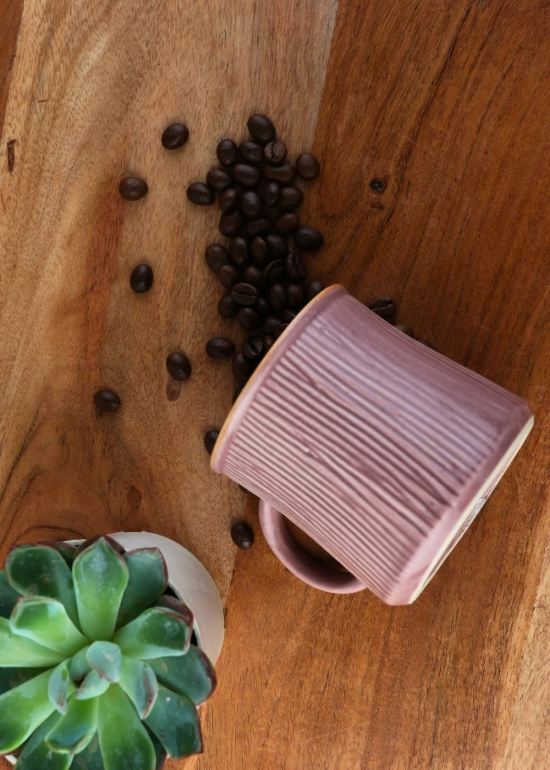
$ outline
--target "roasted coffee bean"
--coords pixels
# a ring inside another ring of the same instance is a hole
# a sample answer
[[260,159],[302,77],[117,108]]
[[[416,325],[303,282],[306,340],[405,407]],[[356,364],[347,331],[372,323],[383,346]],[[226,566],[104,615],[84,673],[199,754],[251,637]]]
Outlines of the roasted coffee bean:
[[223,139],[217,146],[216,152],[218,159],[223,166],[230,167],[236,163],[238,159],[238,148],[235,142],[230,139]]
[[233,286],[231,296],[236,303],[242,306],[253,306],[257,301],[259,297],[259,293],[257,288],[254,285],[242,282],[239,282]]
[[228,214],[232,213],[239,208],[240,198],[238,190],[234,187],[230,187],[222,192],[219,197],[218,204],[219,208],[223,213]]
[[324,239],[320,231],[315,228],[309,227],[301,227],[293,234],[294,241],[298,247],[308,250],[315,250],[321,247],[324,243]]
[[297,311],[290,310],[289,308],[284,309],[281,314],[282,321],[286,323],[290,323],[295,319],[297,315]]
[[262,324],[262,331],[264,335],[275,336],[277,328],[282,324],[282,319],[278,316],[269,316],[265,318]]
[[325,289],[324,283],[320,280],[312,280],[307,286],[306,293],[306,297],[308,301],[310,301],[321,292]]
[[284,184],[285,185],[289,185],[294,181],[296,174],[295,169],[287,162],[285,162],[280,165],[266,165],[263,172],[266,179]]
[[275,342],[275,337],[271,335],[266,335],[263,337],[263,341],[266,352],[272,347]]
[[144,180],[136,177],[127,177],[120,182],[119,189],[120,195],[125,199],[129,201],[135,201],[144,197],[148,191],[148,185]]
[[104,412],[113,412],[119,409],[121,405],[121,401],[118,395],[114,391],[106,389],[101,389],[95,393],[93,400],[97,408]]
[[270,257],[267,244],[264,238],[259,236],[252,239],[251,248],[252,258],[256,265],[260,267],[264,267],[268,264]]
[[173,352],[166,358],[166,367],[172,378],[178,381],[186,381],[191,375],[192,368],[189,359],[182,352]]
[[414,333],[413,329],[409,326],[404,324],[395,324],[395,328],[397,329],[408,336],[414,338]]
[[239,385],[234,392],[232,399],[232,403],[234,404],[237,399],[242,391],[244,387],[244,385]]
[[271,306],[274,311],[279,311],[284,309],[286,305],[286,295],[284,287],[280,283],[275,283],[269,288],[268,295],[269,301]]
[[140,264],[133,269],[130,278],[130,288],[136,293],[144,293],[150,290],[153,284],[154,277],[152,268],[146,264]]
[[396,308],[395,302],[390,297],[379,297],[371,302],[367,307],[381,317],[387,319],[394,315]]
[[290,252],[285,259],[285,266],[286,272],[289,278],[296,282],[305,281],[307,274],[307,267],[301,255],[296,252]]
[[228,289],[232,289],[235,284],[240,280],[240,272],[234,265],[226,264],[221,267],[217,274],[218,278],[223,286]]
[[238,484],[239,488],[246,494],[249,495],[253,495],[253,493],[248,490],[244,487],[242,485]]
[[435,350],[434,346],[428,341],[424,339],[420,338],[417,338],[417,342],[418,342],[433,350]]
[[253,335],[246,338],[243,342],[241,348],[241,352],[244,356],[247,359],[254,362],[258,362],[263,356],[265,352],[265,347],[261,336]]
[[272,122],[267,116],[260,114],[253,114],[248,121],[248,130],[253,137],[264,144],[275,139],[275,128]]
[[233,264],[242,267],[246,266],[250,260],[250,251],[248,242],[243,236],[236,236],[230,240],[230,253]]
[[236,182],[246,187],[254,187],[261,181],[261,172],[254,166],[246,164],[238,163],[233,168],[233,177]]
[[[264,297],[260,297],[254,307],[255,311],[262,316],[268,316],[271,310],[269,303]],[[263,277],[262,279],[262,286],[263,284]]]
[[266,236],[265,241],[270,255],[272,259],[284,259],[289,251],[288,242],[280,234],[272,233]]
[[263,162],[264,158],[263,153],[263,144],[251,140],[243,141],[239,147],[240,157],[248,163],[256,164]]
[[260,217],[263,211],[263,205],[261,197],[256,191],[248,190],[242,194],[240,201],[240,207],[243,214],[247,217],[252,219],[256,219]]
[[232,372],[235,379],[239,382],[244,383],[250,378],[255,368],[253,363],[245,358],[242,353],[236,353],[232,359]]
[[264,216],[274,225],[277,220],[281,214],[280,210],[276,207],[272,207],[264,206]]
[[230,214],[224,214],[221,218],[219,224],[219,231],[224,235],[231,238],[239,234],[243,224],[243,217],[240,211],[238,210]]
[[275,329],[274,334],[277,339],[284,331],[285,331],[289,324],[287,323],[282,323]]
[[299,176],[306,181],[311,181],[317,178],[320,173],[320,166],[316,157],[312,154],[307,152],[299,155],[296,161],[296,169]]
[[178,123],[174,123],[166,128],[162,135],[161,141],[163,146],[167,149],[172,150],[177,149],[184,145],[188,141],[189,135],[189,130],[184,124]]
[[278,218],[275,223],[275,228],[279,234],[287,235],[297,231],[299,227],[299,219],[297,214],[293,212],[287,212]]
[[277,203],[277,207],[282,210],[291,210],[299,207],[303,201],[303,193],[299,188],[292,186],[284,186],[280,191]]
[[230,255],[226,248],[220,244],[215,243],[208,246],[205,251],[205,258],[208,266],[212,271],[217,272],[224,264],[230,264]]
[[218,307],[218,312],[222,317],[227,318],[233,318],[237,316],[240,306],[235,303],[230,294],[226,294],[219,300]]
[[187,189],[187,198],[193,203],[197,205],[211,205],[215,199],[214,191],[207,185],[201,182],[191,183]]
[[207,175],[206,180],[209,187],[216,192],[221,193],[232,185],[233,181],[229,173],[224,168],[212,168]]
[[386,189],[386,183],[383,179],[375,178],[370,181],[369,185],[373,192],[378,194],[382,194]]
[[266,206],[272,207],[277,205],[280,192],[280,185],[274,181],[266,182],[263,186],[261,192],[262,199]]
[[237,318],[239,323],[242,328],[248,331],[253,331],[259,328],[261,324],[261,319],[259,314],[251,307],[242,307],[238,312]]
[[205,434],[204,439],[204,445],[209,455],[211,455],[213,451],[214,447],[219,435],[219,430],[213,429],[215,430],[210,430]]
[[286,288],[286,302],[289,308],[298,308],[302,306],[305,298],[305,288],[303,284],[292,283],[294,284],[289,284]]
[[263,271],[263,277],[265,284],[270,285],[279,282],[284,278],[285,269],[283,260],[279,259],[271,261]]
[[253,238],[263,235],[267,235],[271,230],[272,226],[270,220],[264,217],[252,220],[251,220],[246,223],[245,227],[245,231],[248,237]]
[[264,149],[263,152],[264,157],[267,162],[275,165],[283,162],[287,155],[287,146],[281,141],[272,141],[267,144]]
[[252,547],[254,542],[254,533],[250,525],[245,522],[240,522],[233,525],[231,529],[231,537],[236,546],[243,549],[248,549]]
[[231,341],[221,337],[214,337],[209,340],[206,346],[206,351],[208,356],[214,359],[225,359],[231,357],[235,351],[235,345]]
[[251,265],[244,270],[243,275],[243,279],[245,283],[251,284],[259,290],[263,289],[263,283],[262,270],[254,265]]

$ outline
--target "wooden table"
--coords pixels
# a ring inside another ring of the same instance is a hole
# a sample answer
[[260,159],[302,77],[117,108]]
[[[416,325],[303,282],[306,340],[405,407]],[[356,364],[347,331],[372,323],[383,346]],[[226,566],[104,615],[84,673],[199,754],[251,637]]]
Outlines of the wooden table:
[[[489,2],[306,0],[227,0],[135,2],[131,0],[25,0],[20,26],[21,0],[2,0],[0,20],[1,234],[0,327],[0,502],[2,558],[14,541],[147,528],[175,538],[192,549],[213,573],[227,605],[227,639],[219,664],[219,690],[204,713],[205,755],[188,763],[200,770],[505,770],[547,767],[550,747],[548,633],[550,629],[549,473],[550,163],[550,7],[525,0]],[[293,154],[312,147],[323,165],[322,178],[308,189],[301,219],[322,229],[327,241],[313,266],[325,280],[342,282],[362,301],[387,293],[397,300],[399,319],[445,354],[527,398],[536,414],[532,436],[484,509],[422,596],[411,607],[388,608],[367,592],[347,597],[326,595],[301,584],[277,562],[260,536],[254,506],[231,481],[214,476],[201,443],[204,431],[221,423],[231,403],[230,369],[207,360],[203,344],[213,333],[236,333],[215,315],[219,287],[203,263],[203,247],[216,237],[216,212],[189,205],[184,190],[213,163],[216,142],[224,136],[245,137],[246,116],[257,110],[269,113]],[[187,351],[195,370],[174,402],[163,361],[173,348]],[[177,118],[189,124],[192,138],[182,152],[166,153],[159,143],[163,127]],[[236,554],[227,532],[231,521],[245,515],[256,529],[254,550]],[[126,204],[117,193],[118,182],[126,172],[146,177],[151,191],[140,203]],[[155,266],[155,285],[146,296],[128,291],[129,271],[142,260]],[[99,416],[91,400],[98,387],[115,388],[124,402],[119,414]],[[374,177],[387,183],[382,195],[368,187]]]

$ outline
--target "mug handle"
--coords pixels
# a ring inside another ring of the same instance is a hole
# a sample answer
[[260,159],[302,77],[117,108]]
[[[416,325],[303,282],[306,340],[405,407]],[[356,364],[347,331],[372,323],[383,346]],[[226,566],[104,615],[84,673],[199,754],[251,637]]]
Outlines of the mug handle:
[[260,499],[259,512],[260,525],[267,542],[280,561],[296,576],[309,585],[316,588],[330,593],[345,594],[357,592],[366,588],[365,584],[349,573],[332,570],[320,563],[304,551],[296,542],[291,535],[285,523],[284,518],[272,505]]

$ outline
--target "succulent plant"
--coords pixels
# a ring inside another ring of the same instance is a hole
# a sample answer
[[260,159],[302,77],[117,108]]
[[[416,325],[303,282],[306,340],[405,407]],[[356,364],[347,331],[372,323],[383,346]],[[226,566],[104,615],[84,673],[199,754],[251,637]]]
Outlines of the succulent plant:
[[165,561],[157,548],[126,551],[108,536],[83,542],[78,548],[64,543],[47,543],[17,546],[9,554],[4,571],[0,570],[0,754],[18,752],[16,767],[21,770],[150,770],[160,769],[166,756],[183,757],[203,751],[197,707],[211,695],[216,684],[213,667],[200,648],[192,643],[193,613],[169,590]]

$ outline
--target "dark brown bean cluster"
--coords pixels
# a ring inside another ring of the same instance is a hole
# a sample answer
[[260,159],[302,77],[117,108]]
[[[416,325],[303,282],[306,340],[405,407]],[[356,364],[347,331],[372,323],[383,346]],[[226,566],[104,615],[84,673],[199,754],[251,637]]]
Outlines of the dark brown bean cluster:
[[392,324],[398,330],[414,339],[418,342],[434,350],[433,346],[429,341],[415,336],[413,329],[408,325],[400,323],[395,323],[395,318],[397,310],[396,303],[389,297],[383,296],[375,299],[368,304],[368,308],[379,316]]

